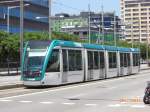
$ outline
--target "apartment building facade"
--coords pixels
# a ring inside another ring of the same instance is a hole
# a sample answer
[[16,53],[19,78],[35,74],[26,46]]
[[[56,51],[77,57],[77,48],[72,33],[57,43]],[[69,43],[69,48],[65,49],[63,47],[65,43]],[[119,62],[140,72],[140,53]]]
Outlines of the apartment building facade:
[[[26,32],[47,31],[48,31],[48,18],[45,18],[37,19],[37,17],[48,17],[48,0],[24,0],[24,31]],[[20,0],[0,0],[0,31],[5,31],[11,33],[19,33],[20,31]],[[8,20],[9,17],[9,22]],[[8,30],[9,28],[9,32]]]
[[120,0],[121,14],[121,18],[124,24],[125,28],[125,36],[126,40],[131,41],[135,41],[146,42],[144,43],[148,42],[150,45],[150,0]]
[[[117,16],[112,12],[105,12],[103,15],[103,20],[102,17],[102,13],[90,12],[90,22],[89,21],[89,12],[80,12],[80,14],[78,15],[71,15],[64,13],[56,14],[54,19],[52,23],[53,23],[52,29],[55,31],[66,32],[73,34],[78,35],[81,39],[86,40],[88,39],[89,31],[89,22],[90,24],[90,26],[91,38],[96,39],[100,36],[101,40],[103,37],[101,36],[105,35],[104,36],[105,41],[113,41],[114,37],[114,17],[116,22],[115,24],[116,30],[115,28],[116,34],[118,39],[123,38],[120,30],[121,30],[120,22],[120,18]],[[103,29],[104,31],[101,30]],[[100,33],[99,31],[100,29]]]

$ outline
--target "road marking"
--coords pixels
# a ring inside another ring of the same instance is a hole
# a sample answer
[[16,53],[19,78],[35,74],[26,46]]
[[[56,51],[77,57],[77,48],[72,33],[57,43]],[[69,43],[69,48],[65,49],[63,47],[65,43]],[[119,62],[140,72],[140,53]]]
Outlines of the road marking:
[[[122,78],[112,79],[110,79],[97,82],[91,82],[87,84],[75,85],[70,86],[72,87],[67,87],[59,88],[51,90],[41,91],[43,92],[37,92],[25,94],[19,95],[8,97],[0,98],[0,100],[6,99],[15,98],[26,96],[36,95],[39,94],[51,92],[56,92],[65,90],[72,89],[80,87],[90,86],[100,84],[102,84],[106,82],[118,81],[119,80],[124,80],[124,77],[120,77]],[[141,77],[143,77],[143,75],[141,76],[142,75],[137,76],[136,74],[136,76],[136,78]],[[135,76],[130,76],[131,78],[134,77],[135,77]]]
[[11,102],[13,100],[0,100],[0,102]]
[[33,101],[20,101],[18,102],[25,103],[31,103]]
[[132,105],[129,107],[136,108],[145,108],[147,106],[143,105]]
[[85,104],[85,106],[97,106],[97,104]]
[[75,103],[63,103],[61,104],[68,105],[75,105]]
[[121,107],[121,104],[111,104],[109,105],[107,106],[109,107]]
[[39,102],[42,104],[53,104],[55,102]]
[[0,98],[0,100],[3,99],[17,98],[19,97],[28,96],[40,94],[45,93],[52,92],[56,92],[65,90],[72,89],[80,87],[90,86],[104,83],[105,82],[115,81],[118,80],[123,80],[120,78],[116,79],[114,79],[106,80],[98,82],[90,82],[89,84],[85,84],[77,85],[76,86],[72,85],[71,87],[66,87],[54,89],[52,90],[48,90],[40,92],[31,93],[27,94],[19,95],[8,97]]

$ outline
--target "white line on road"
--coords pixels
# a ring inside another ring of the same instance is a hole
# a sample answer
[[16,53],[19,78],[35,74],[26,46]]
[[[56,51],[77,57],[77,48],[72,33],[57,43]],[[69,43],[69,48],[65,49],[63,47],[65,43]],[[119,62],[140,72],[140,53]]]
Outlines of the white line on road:
[[68,105],[75,105],[75,103],[63,103],[61,104]]
[[39,102],[42,104],[53,104],[55,102],[48,102],[44,101],[46,102]]
[[120,80],[120,78],[117,79],[113,80],[115,79],[110,80],[106,80],[98,82],[91,82],[88,84],[74,85],[73,85],[70,87],[59,88],[51,90],[44,91],[40,92],[31,93],[27,94],[19,95],[8,97],[0,98],[0,100],[3,99],[16,98],[26,96],[35,95],[44,93],[53,92],[61,91],[65,90],[72,89],[80,87],[93,86],[91,85],[101,84],[105,82],[116,81],[116,80]]
[[85,104],[85,106],[97,106],[97,104]]
[[[0,100],[12,98],[16,98],[26,96],[35,95],[45,93],[52,92],[56,92],[65,90],[72,89],[80,87],[90,86],[98,84],[103,84],[105,82],[110,82],[115,81],[122,80],[125,78],[117,78],[117,79],[103,80],[104,81],[95,82],[91,82],[87,84],[73,85],[70,87],[57,88],[57,89],[48,90],[40,92],[31,93],[27,94],[19,95],[8,97],[0,98]],[[136,78],[141,77],[140,75],[138,77],[137,75]],[[132,76],[133,77],[134,77],[136,76]],[[142,76],[143,77],[143,74]]]
[[25,103],[31,103],[33,101],[20,101],[18,102]]
[[143,105],[132,105],[129,107],[134,108],[145,108],[147,106]]
[[0,100],[0,102],[11,102],[13,100]]
[[121,107],[121,104],[111,104],[109,105],[107,106],[109,107]]

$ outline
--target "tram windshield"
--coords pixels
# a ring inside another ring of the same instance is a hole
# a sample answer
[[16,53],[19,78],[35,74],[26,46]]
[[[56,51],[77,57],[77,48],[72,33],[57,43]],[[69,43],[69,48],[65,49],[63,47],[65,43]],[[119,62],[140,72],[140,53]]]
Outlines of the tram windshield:
[[25,55],[24,63],[23,67],[23,71],[24,77],[29,78],[33,78],[40,77],[42,68],[44,63],[45,58],[47,50],[48,47],[50,43],[41,41],[42,42],[38,41],[34,41],[36,42],[30,42],[27,47]]

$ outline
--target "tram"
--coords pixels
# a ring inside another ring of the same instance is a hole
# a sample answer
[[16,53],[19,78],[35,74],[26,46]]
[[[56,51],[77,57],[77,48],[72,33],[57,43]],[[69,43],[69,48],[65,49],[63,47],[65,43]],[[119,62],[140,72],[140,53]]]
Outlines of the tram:
[[103,79],[124,76],[138,73],[140,69],[140,50],[135,48],[126,48],[110,46],[91,44],[83,44],[70,41],[54,40],[52,41],[28,41],[25,46],[24,50],[21,70],[22,72],[22,76],[23,84],[26,86],[40,86],[55,85],[59,85],[73,83],[88,81]]

